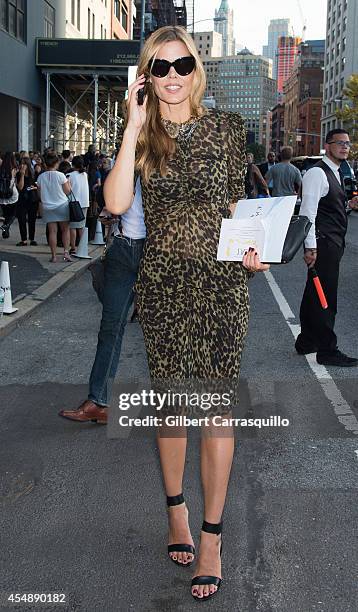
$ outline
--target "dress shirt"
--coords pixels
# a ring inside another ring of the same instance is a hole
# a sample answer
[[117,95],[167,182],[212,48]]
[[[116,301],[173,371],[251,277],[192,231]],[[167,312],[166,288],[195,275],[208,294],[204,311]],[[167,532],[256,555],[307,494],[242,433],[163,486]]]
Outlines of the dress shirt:
[[[312,225],[305,241],[305,248],[316,248],[317,244],[316,239],[316,233],[315,222],[318,206],[320,199],[328,194],[329,190],[329,184],[325,173],[320,167],[314,167],[307,171],[302,180],[302,201],[300,209],[300,215],[304,215],[308,217],[312,223]],[[341,185],[340,175],[339,172],[340,166],[336,164],[325,155],[322,160],[333,172],[340,185]]]

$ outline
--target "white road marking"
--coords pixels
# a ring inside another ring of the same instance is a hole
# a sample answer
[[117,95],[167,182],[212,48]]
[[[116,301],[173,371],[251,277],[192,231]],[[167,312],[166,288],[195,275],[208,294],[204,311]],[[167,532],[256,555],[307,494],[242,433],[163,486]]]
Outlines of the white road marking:
[[[315,375],[325,395],[330,402],[337,417],[339,422],[343,425],[346,430],[358,436],[358,421],[350,406],[344,398],[331,376],[325,367],[316,363],[316,358],[314,354],[306,355],[306,359],[311,369]],[[264,273],[267,281],[284,318],[294,337],[296,339],[300,331],[300,325],[291,321],[290,319],[295,319],[295,316],[275,279],[270,271]]]

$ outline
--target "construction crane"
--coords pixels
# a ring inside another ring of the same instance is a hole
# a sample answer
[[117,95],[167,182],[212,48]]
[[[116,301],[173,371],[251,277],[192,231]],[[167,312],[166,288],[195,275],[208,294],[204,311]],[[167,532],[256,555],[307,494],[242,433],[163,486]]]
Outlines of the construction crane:
[[302,37],[302,42],[306,42],[305,41],[307,26],[307,22],[304,15],[302,8],[301,1],[299,0],[297,0],[297,4],[299,9],[300,14],[303,28],[302,30],[302,34],[301,39]]

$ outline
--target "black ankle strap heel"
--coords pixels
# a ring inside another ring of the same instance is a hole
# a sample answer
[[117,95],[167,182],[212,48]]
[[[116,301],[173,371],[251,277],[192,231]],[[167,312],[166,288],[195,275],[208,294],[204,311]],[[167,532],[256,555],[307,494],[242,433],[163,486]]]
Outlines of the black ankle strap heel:
[[222,520],[221,522],[216,524],[210,523],[204,520],[202,526],[201,530],[205,532],[214,534],[219,535],[222,533],[222,528],[223,524]]
[[[168,545],[168,555],[172,562],[178,565],[183,567],[187,567],[191,565],[194,560],[195,550],[194,546],[187,544],[182,544],[174,544]],[[189,562],[185,563],[182,563],[172,558],[169,553],[173,553],[174,552],[184,552],[189,553],[193,555],[193,559]],[[171,507],[183,504],[185,502],[184,497],[182,492],[178,495],[174,496],[167,496],[167,504],[168,508]]]
[[[199,597],[191,593],[195,600],[200,601],[205,601],[214,596],[218,591],[222,583],[222,579],[216,576],[195,576],[191,582],[191,586],[213,585],[217,587],[215,591],[204,597]],[[216,524],[210,523],[204,520],[202,526],[201,530],[205,532],[217,535],[221,535],[222,531],[223,523],[222,521]],[[222,553],[222,542],[221,540],[220,549],[220,557]]]
[[184,498],[183,493],[180,494],[175,496],[167,496],[167,506],[169,507],[179,505],[185,502]]

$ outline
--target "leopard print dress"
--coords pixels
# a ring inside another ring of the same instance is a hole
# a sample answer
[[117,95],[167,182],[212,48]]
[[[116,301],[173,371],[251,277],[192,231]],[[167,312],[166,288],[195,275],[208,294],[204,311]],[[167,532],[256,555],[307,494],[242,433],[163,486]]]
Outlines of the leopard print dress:
[[230,217],[229,203],[244,197],[245,156],[246,136],[242,117],[237,114],[211,110],[198,119],[189,138],[178,137],[175,157],[169,162],[167,175],[163,177],[153,172],[147,184],[142,180],[142,190],[147,238],[136,288],[138,299],[139,319],[143,330],[151,378],[156,380],[211,379],[230,379],[239,377],[240,361],[249,318],[248,273],[240,263],[217,261],[216,256],[222,218]]

